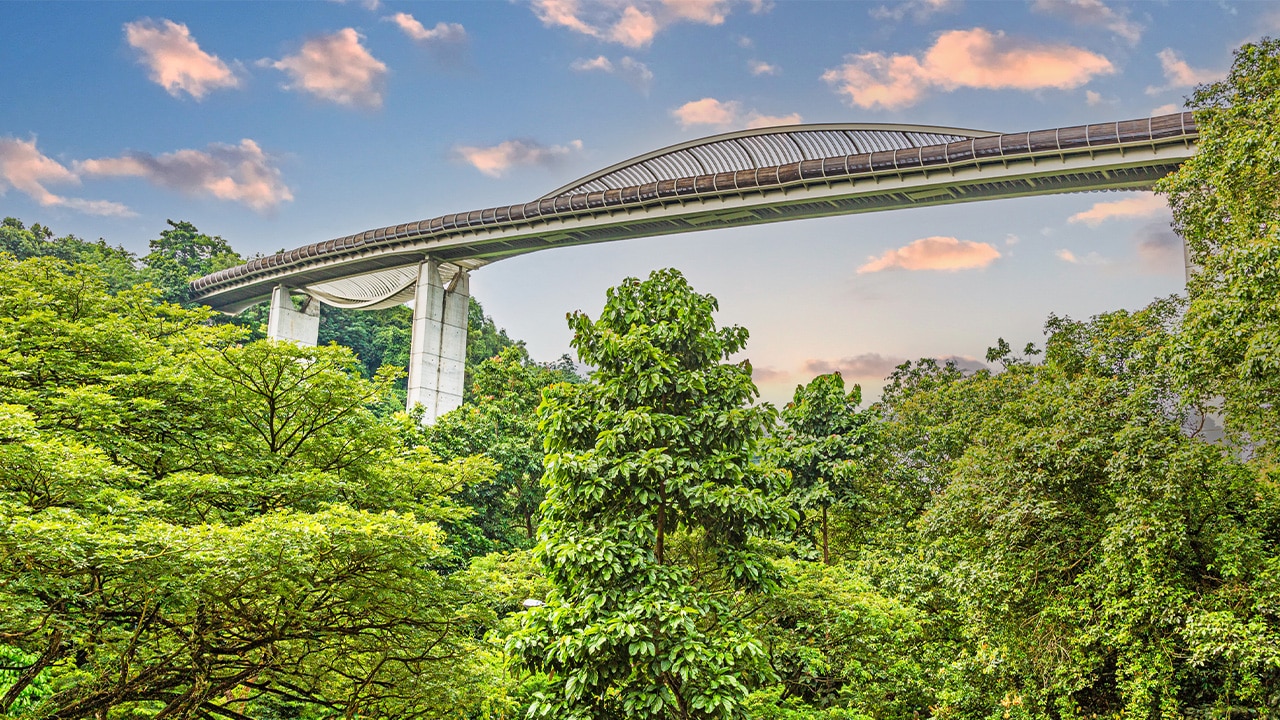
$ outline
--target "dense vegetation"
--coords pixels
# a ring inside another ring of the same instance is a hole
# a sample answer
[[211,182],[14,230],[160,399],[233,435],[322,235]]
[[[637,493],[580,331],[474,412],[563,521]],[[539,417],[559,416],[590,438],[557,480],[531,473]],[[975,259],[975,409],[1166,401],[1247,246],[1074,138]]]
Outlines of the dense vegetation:
[[[398,409],[409,326],[405,312],[326,313],[322,348],[262,341],[260,315],[222,321],[188,301],[188,279],[242,260],[220,239],[173,221],[143,257],[6,218],[0,240],[0,714],[25,718],[745,718],[1280,718],[1280,416],[1280,42],[1242,47],[1229,77],[1195,94],[1201,151],[1161,185],[1197,268],[1187,295],[1082,321],[1050,316],[1043,345],[1016,353],[1001,339],[977,373],[927,359],[897,368],[879,401],[868,406],[837,374],[813,378],[780,413],[757,402],[748,363],[727,360],[746,343],[745,329],[716,327],[714,298],[696,293],[676,270],[622,281],[596,318],[572,314],[573,348],[594,373],[583,380],[569,360],[539,365],[473,304],[468,403],[427,429]],[[1213,444],[1201,436],[1204,413],[1222,409],[1228,439]]]

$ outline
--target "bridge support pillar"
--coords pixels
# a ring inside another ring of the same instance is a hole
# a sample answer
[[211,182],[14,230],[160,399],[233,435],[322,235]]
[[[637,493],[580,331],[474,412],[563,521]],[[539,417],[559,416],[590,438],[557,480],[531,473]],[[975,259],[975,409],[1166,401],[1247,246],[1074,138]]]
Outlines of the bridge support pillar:
[[424,406],[423,423],[429,424],[442,415],[462,405],[468,324],[469,277],[465,270],[459,269],[449,287],[445,287],[441,279],[438,261],[429,259],[420,263],[414,303],[411,350],[409,363],[407,405],[411,411],[418,403]]
[[272,292],[267,334],[268,338],[274,340],[288,340],[304,346],[317,346],[320,317],[320,301],[308,295],[301,310],[295,309],[289,289],[283,285],[277,285]]

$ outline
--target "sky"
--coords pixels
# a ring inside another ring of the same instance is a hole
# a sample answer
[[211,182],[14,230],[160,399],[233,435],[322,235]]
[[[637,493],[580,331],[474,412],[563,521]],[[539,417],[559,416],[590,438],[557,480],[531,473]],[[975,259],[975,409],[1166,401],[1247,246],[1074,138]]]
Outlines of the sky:
[[[349,1],[345,2],[0,2],[0,25],[10,28],[0,63],[0,214],[143,253],[171,219],[189,221],[248,257],[443,214],[529,201],[596,170],[661,147],[743,127],[825,122],[911,123],[1011,132],[1144,117],[1178,110],[1197,84],[1223,78],[1237,46],[1280,31],[1280,5],[1260,2],[1120,2],[1108,0],[809,2],[793,0],[561,0],[444,2]],[[566,312],[599,313],[607,287],[665,266],[681,269],[697,290],[719,298],[719,323],[744,325],[752,334],[746,352],[765,400],[785,402],[797,384],[836,369],[874,398],[895,364],[920,357],[954,358],[972,368],[1002,336],[1015,347],[1043,341],[1042,326],[1051,313],[1082,319],[1183,291],[1183,255],[1166,206],[1151,193],[1085,193],[991,201],[726,229],[551,250],[504,260],[473,273],[470,290],[496,322],[543,361],[570,351]]]

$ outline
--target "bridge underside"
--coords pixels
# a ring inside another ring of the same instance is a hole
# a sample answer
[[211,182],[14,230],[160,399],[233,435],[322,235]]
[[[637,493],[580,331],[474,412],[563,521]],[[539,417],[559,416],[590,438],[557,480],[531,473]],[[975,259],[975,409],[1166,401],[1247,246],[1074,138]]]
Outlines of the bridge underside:
[[[428,260],[441,287],[465,290],[467,273],[495,260],[549,248],[791,220],[1057,193],[1148,189],[1194,153],[1196,130],[1190,113],[1131,121],[1007,135],[929,128],[929,132],[904,133],[895,142],[950,140],[944,143],[821,158],[809,157],[819,140],[832,134],[828,127],[781,128],[712,138],[700,145],[688,143],[606,169],[531,203],[474,211],[365,232],[261,259],[198,280],[192,285],[196,298],[219,310],[232,313],[266,299],[280,287],[341,308],[373,309],[411,302],[422,291]],[[781,147],[795,147],[796,163],[681,177],[661,177],[663,169],[678,169],[696,160],[704,166],[723,154],[722,163],[744,162],[729,153],[711,154],[717,145],[730,146],[777,158]],[[760,150],[743,139],[769,133],[805,139]],[[642,169],[656,179],[647,184],[619,186]],[[855,142],[863,139],[846,130],[843,134]],[[693,158],[677,164],[681,152]]]

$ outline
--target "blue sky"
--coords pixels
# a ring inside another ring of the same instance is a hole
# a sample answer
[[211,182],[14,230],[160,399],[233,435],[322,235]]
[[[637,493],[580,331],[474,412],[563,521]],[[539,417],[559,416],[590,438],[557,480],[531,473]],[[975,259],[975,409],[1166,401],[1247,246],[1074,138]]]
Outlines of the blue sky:
[[[531,200],[581,175],[659,147],[750,125],[803,122],[913,122],[1008,132],[1141,117],[1175,110],[1196,83],[1222,77],[1238,44],[1280,32],[1280,7],[1262,2],[1112,2],[1104,0],[837,2],[642,0],[398,3],[352,2],[0,3],[0,22],[10,30],[0,61],[0,214],[143,252],[171,217],[225,238],[242,254],[268,253],[362,230],[455,212]],[[894,363],[923,356],[978,358],[1002,335],[1016,346],[1039,340],[1049,312],[1081,317],[1182,291],[1182,255],[1162,204],[1141,193],[1107,193],[1016,199],[731,229],[541,252],[500,262],[474,273],[471,290],[500,325],[527,342],[535,358],[552,359],[568,350],[567,310],[598,314],[607,286],[662,266],[680,267],[698,289],[720,298],[722,322],[746,325],[753,335],[748,351],[766,399],[784,401],[796,383],[835,368],[873,394]]]

